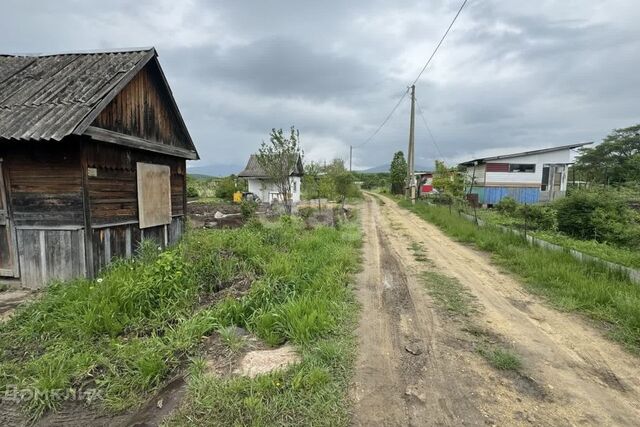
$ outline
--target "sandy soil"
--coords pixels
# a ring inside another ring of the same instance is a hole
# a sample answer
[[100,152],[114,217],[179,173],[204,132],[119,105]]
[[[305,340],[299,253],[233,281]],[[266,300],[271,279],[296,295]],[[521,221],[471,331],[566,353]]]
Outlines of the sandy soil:
[[36,294],[27,290],[9,290],[0,292],[0,322],[3,322],[11,318],[17,307],[24,302],[34,298]]
[[[361,215],[365,234],[365,265],[358,281],[358,296],[363,308],[358,334],[360,347],[352,393],[355,402],[354,425],[638,425],[640,418],[640,362],[608,339],[581,316],[555,311],[538,298],[526,292],[518,281],[492,264],[487,255],[451,240],[435,227],[399,207],[387,198],[382,206],[368,196]],[[522,360],[523,368],[517,373],[494,370],[475,350],[476,337],[465,328],[465,324],[435,306],[420,280],[420,273],[432,270],[458,279],[476,298],[478,308],[473,321],[489,335],[513,348]],[[419,261],[409,249],[413,244],[422,246],[429,262]]]

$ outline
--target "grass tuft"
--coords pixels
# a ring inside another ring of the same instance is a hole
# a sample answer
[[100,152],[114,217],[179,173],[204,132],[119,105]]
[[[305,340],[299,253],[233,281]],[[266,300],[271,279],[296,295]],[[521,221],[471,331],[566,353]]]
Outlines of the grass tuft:
[[449,277],[433,271],[427,271],[422,274],[422,280],[428,292],[437,304],[451,313],[457,315],[468,316],[475,310],[474,303],[474,297],[457,279]]
[[516,371],[520,370],[522,363],[520,357],[515,353],[505,348],[494,346],[491,347],[484,344],[477,347],[476,351],[492,365],[496,369],[508,371]]

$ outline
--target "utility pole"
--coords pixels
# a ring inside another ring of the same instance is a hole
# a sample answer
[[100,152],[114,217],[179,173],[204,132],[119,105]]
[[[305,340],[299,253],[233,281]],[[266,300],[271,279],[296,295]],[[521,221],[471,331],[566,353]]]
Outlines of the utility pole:
[[415,204],[416,186],[416,182],[414,172],[414,138],[415,116],[415,85],[411,85],[411,106],[410,129],[409,137],[408,160],[408,180],[407,178],[408,188],[407,195],[410,199],[413,205]]
[[353,149],[352,145],[350,145],[350,149],[349,162],[349,172],[352,172],[352,147]]

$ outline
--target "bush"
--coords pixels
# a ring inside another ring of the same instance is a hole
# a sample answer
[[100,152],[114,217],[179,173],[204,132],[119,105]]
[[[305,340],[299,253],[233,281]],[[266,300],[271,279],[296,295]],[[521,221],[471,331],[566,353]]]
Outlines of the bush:
[[527,228],[539,230],[552,230],[556,228],[556,212],[552,207],[541,205],[516,205],[517,207],[514,215],[522,219],[523,224],[526,220]]
[[256,202],[247,200],[242,200],[240,208],[241,208],[241,212],[243,219],[248,220],[255,216],[255,213],[257,209],[257,204]]
[[495,206],[495,208],[499,213],[510,216],[514,216],[518,207],[516,200],[510,197],[505,197],[498,202]]
[[217,184],[216,191],[215,193],[218,198],[229,201],[233,199],[233,194],[237,191],[239,191],[236,186],[236,180],[234,176],[230,176],[220,180]]
[[556,202],[555,207],[557,211],[558,230],[571,236],[583,239],[591,239],[599,241],[604,241],[616,244],[635,247],[640,246],[640,226],[637,221],[637,214],[627,206],[626,202],[613,191],[583,191],[574,191],[568,196]]

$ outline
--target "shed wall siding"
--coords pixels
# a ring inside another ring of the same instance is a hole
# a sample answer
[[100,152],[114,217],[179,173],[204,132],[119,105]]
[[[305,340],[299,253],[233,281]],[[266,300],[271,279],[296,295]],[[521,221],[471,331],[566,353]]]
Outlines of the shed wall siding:
[[92,225],[115,224],[125,222],[138,221],[138,211],[136,169],[137,162],[160,164],[169,166],[171,171],[171,194],[172,216],[184,215],[184,204],[185,200],[184,187],[186,168],[186,163],[184,159],[111,145],[93,142],[87,146],[87,164],[89,168],[95,169],[95,176],[89,176],[88,180]]
[[191,149],[189,145],[184,143],[189,139],[183,130],[181,123],[171,104],[166,100],[170,99],[168,91],[163,85],[160,73],[153,60],[139,72],[98,116],[93,123],[94,126],[164,144]]
[[8,196],[12,211],[12,219],[15,226],[43,226],[82,225],[84,216],[83,211],[82,190],[79,146],[76,140],[64,143],[56,143],[52,145],[16,143],[8,144],[0,149],[0,157],[3,157],[8,176]]

